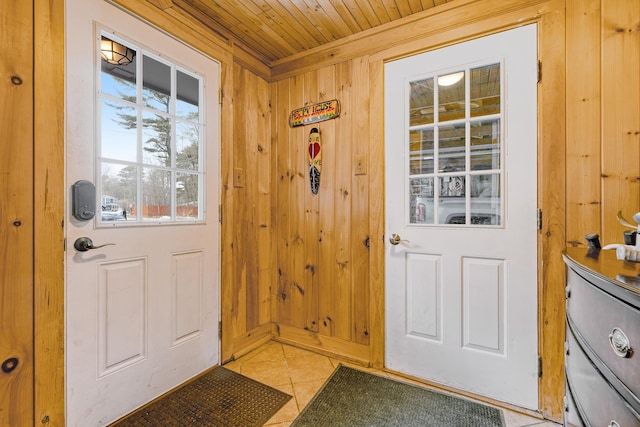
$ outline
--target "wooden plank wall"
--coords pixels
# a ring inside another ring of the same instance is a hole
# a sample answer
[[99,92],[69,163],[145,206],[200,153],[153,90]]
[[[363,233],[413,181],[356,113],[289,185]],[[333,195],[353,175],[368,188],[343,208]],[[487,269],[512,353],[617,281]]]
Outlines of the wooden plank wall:
[[[367,167],[369,139],[369,64],[367,56],[306,72],[275,83],[272,90],[274,136],[277,144],[277,162],[274,178],[277,184],[277,280],[272,297],[274,305],[274,334],[282,340],[338,354],[367,363],[370,328],[369,313],[369,172]],[[288,124],[289,115],[293,109],[337,98],[341,104],[340,118],[311,125],[292,128]],[[318,195],[313,195],[310,190],[307,145],[309,132],[314,127],[319,129],[321,140],[322,170]]]
[[627,219],[640,210],[640,2],[625,0],[569,0],[567,4],[567,47],[567,86],[567,246],[585,246],[584,234],[595,232],[600,234],[602,243],[622,243],[624,228],[616,221],[617,212],[621,209]]
[[223,178],[223,235],[229,237],[223,237],[223,299],[223,307],[230,307],[223,315],[223,333],[229,336],[228,340],[224,338],[223,360],[239,356],[271,337],[271,286],[274,273],[275,242],[273,201],[271,179],[274,156],[272,152],[270,98],[269,86],[266,80],[249,71],[240,64],[233,63],[233,91],[224,97],[232,97],[232,110],[226,109],[233,117],[233,134],[222,136],[226,143],[222,150],[230,155],[223,155],[223,169],[228,169],[227,178]]
[[[64,72],[64,0],[53,0],[45,2],[34,0],[34,46],[33,50],[34,70],[34,172],[34,291],[35,415],[32,425],[51,426],[65,426],[64,377],[64,299],[65,295],[64,276],[65,271],[64,260],[65,235],[63,227],[65,210],[64,171],[64,95],[65,91]],[[24,173],[23,165],[18,163],[19,173]]]
[[0,86],[1,99],[0,104],[0,214],[0,258],[2,262],[0,269],[0,361],[2,368],[0,375],[0,425],[28,425],[32,423],[34,410],[34,375],[33,306],[34,300],[33,277],[34,187],[33,174],[34,64],[32,55],[34,42],[33,35],[34,4],[29,1],[17,2],[3,2],[0,8],[0,47],[4,54],[0,62],[1,81]]

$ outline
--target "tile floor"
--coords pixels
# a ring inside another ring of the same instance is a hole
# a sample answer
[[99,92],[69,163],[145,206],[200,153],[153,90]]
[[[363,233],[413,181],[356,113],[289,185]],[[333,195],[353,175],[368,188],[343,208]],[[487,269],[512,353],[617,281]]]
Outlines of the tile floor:
[[[236,360],[223,365],[227,368],[287,393],[294,397],[264,425],[271,427],[288,427],[300,412],[325,382],[337,366],[341,363],[389,377],[394,375],[375,369],[369,369],[343,362],[326,356],[274,341],[270,341]],[[559,424],[531,417],[503,409],[506,427],[559,427]],[[408,380],[396,377],[402,381]]]

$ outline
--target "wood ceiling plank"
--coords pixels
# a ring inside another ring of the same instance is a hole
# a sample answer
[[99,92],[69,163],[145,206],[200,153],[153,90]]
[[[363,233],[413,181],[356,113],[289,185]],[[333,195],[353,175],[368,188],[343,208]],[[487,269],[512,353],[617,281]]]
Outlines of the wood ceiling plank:
[[411,13],[415,13],[423,11],[425,9],[423,5],[421,0],[409,0],[409,5],[411,12]]
[[391,20],[396,20],[401,18],[402,16],[398,7],[395,0],[382,0],[383,5],[389,16]]
[[302,50],[304,50],[317,46],[317,41],[308,30],[308,26],[304,27],[292,12],[290,3],[286,0],[289,7],[285,7],[282,1],[278,0],[252,0],[263,9],[263,13],[271,20],[277,23],[291,37],[296,37],[298,42],[303,46]]
[[425,10],[435,6],[434,0],[421,0],[421,3],[424,11]]
[[328,16],[327,11],[314,0],[295,0],[296,4],[304,10],[307,15],[309,20],[319,29],[321,30],[329,40],[336,40],[349,35],[349,31],[342,20],[335,22]]
[[251,46],[260,46],[260,50],[264,52],[270,52],[270,57],[277,57],[281,55],[287,56],[300,51],[300,49],[293,46],[290,42],[291,38],[280,36],[264,18],[261,8],[257,6],[250,0],[216,0],[214,3],[242,18],[236,25],[230,27],[230,30],[241,40]]
[[316,45],[313,41],[307,42],[304,40],[302,35],[290,26],[290,22],[286,22],[279,16],[274,13],[273,10],[263,12],[256,18],[263,22],[270,22],[268,28],[272,31],[278,34],[281,39],[294,48],[296,52],[304,51]]
[[384,4],[384,0],[370,0],[367,2],[373,10],[377,18],[380,22],[382,24],[386,23],[391,22],[392,19],[387,10]]
[[164,10],[173,6],[173,1],[171,0],[146,0],[150,3],[154,5],[162,10]]
[[317,44],[320,45],[330,41],[324,29],[316,26],[310,18],[308,11],[308,6],[301,0],[278,0],[298,21],[313,37]]
[[350,10],[343,4],[341,0],[317,0],[320,5],[331,19],[343,21],[348,29],[348,35],[361,31],[362,29],[358,23],[351,14]]
[[290,55],[297,50],[285,40],[284,40],[269,28],[267,27],[265,32],[263,29],[247,25],[243,23],[235,27],[235,35],[247,44],[263,52],[271,58],[286,56]]
[[[291,51],[295,51],[295,49],[282,50],[276,43],[269,43],[264,41],[265,37],[259,37],[257,29],[244,26],[243,22],[236,17],[233,12],[236,4],[230,5],[226,1],[174,0],[174,4],[181,7],[188,13],[202,21],[207,16],[211,18],[206,24],[212,28],[213,30],[222,34],[229,38],[233,37],[237,39],[243,44],[260,53],[266,60],[271,61],[275,58],[279,58]],[[194,9],[202,12],[203,16],[197,14]]]
[[233,34],[217,20],[214,20],[208,10],[203,10],[196,6],[193,1],[185,0],[173,0],[174,10],[181,10],[204,24],[208,28],[212,30],[217,34],[221,36],[226,40],[232,39]]
[[[370,22],[363,8],[369,3],[365,2],[359,2],[352,0],[341,0],[342,6],[348,10],[358,24],[359,28],[362,30],[368,29],[377,24]],[[340,0],[333,0],[337,3]],[[376,20],[372,22],[376,22]],[[373,15],[373,13],[370,14]]]
[[233,12],[226,8],[217,1],[193,0],[183,0],[187,3],[190,4],[208,15],[213,19],[218,22],[224,27],[228,29],[238,24],[241,20]]
[[411,5],[410,7],[409,0],[395,0],[396,6],[402,18],[403,17],[408,16],[412,14]]

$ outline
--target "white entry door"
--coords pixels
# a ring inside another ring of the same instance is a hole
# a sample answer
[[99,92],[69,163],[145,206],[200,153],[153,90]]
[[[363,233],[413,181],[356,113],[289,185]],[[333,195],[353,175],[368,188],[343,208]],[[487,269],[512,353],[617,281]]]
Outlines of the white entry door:
[[537,61],[535,24],[389,63],[385,67],[386,227],[386,365],[390,369],[531,409],[538,408],[537,272],[536,119]]
[[66,182],[69,190],[66,229],[66,394],[67,426],[104,426],[220,362],[218,326],[219,314],[219,106],[218,102],[219,64],[103,0],[66,0]]

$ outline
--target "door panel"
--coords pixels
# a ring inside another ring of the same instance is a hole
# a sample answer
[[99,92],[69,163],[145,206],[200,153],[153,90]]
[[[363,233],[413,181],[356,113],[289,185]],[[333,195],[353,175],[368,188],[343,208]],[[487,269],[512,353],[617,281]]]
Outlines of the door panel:
[[386,365],[393,370],[532,409],[538,406],[537,376],[536,167],[536,27],[528,26],[385,64],[386,234],[389,239],[386,250]]
[[[69,204],[67,219],[66,388],[68,426],[104,425],[111,422],[219,363],[218,321],[219,317],[219,228],[217,209],[219,202],[219,64],[108,3],[100,0],[71,0],[66,2],[67,24],[67,111],[66,180],[69,187],[80,179],[96,183],[95,218],[88,220],[74,218]],[[111,64],[103,50],[105,40],[110,47],[114,41],[122,44]],[[90,237],[95,248],[82,252],[73,245],[80,237]]]

